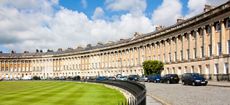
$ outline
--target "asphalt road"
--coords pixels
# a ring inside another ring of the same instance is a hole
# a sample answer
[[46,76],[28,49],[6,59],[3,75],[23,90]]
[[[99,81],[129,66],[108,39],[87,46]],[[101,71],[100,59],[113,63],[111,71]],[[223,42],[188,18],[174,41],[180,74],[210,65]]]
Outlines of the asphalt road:
[[170,105],[230,105],[230,88],[224,87],[206,86],[186,86],[179,84],[171,84],[153,83],[149,83],[145,82],[146,87],[147,91],[147,95],[155,98],[167,105],[167,104]]

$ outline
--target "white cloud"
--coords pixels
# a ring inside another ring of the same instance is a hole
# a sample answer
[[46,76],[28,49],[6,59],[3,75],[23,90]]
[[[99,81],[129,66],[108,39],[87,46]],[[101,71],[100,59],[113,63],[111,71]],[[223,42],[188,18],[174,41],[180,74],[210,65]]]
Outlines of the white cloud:
[[[139,32],[144,33],[153,32],[155,24],[166,25],[166,26],[171,25],[176,22],[177,18],[182,16],[182,5],[179,0],[164,0],[162,4],[153,12],[152,19],[150,19],[143,14],[146,8],[146,4],[145,0],[110,0],[106,0],[107,8],[116,11],[128,11],[128,13],[121,15],[111,16],[110,22],[104,18],[105,14],[103,8],[99,7],[95,8],[94,14],[91,18],[84,13],[70,10],[60,6],[58,3],[58,0],[27,0],[18,1],[12,0],[2,0],[0,4],[0,44],[6,48],[17,50],[17,52],[21,52],[25,50],[35,51],[35,49],[52,49],[72,47],[76,48],[78,44],[79,45],[85,45],[89,43],[94,44],[100,41],[100,42],[115,41],[121,38],[131,38],[134,32]],[[190,0],[189,9],[191,14],[193,10],[199,13],[197,5],[203,4],[202,0],[198,3],[194,3]],[[59,10],[55,10],[54,7],[55,6],[61,9]],[[137,16],[134,12],[138,11],[140,12]],[[205,3],[212,3],[216,1],[209,1]],[[121,4],[120,6],[117,4]]]
[[[6,48],[17,50],[17,52],[21,52],[25,50],[34,51],[37,49],[52,49],[72,47],[76,48],[78,44],[79,45],[85,45],[89,43],[94,44],[100,41],[103,42],[120,40],[118,39],[123,38],[127,38],[132,36],[135,31],[145,33],[150,32],[154,29],[151,23],[151,20],[144,16],[137,16],[133,14],[129,13],[120,16],[115,20],[111,21],[107,21],[102,19],[97,18],[103,16],[103,10],[99,6],[95,11],[94,17],[98,19],[92,20],[82,12],[74,11],[61,7],[58,11],[53,10],[53,6],[58,4],[45,0],[42,1],[45,3],[41,3],[41,6],[37,7],[15,6],[5,6],[11,3],[9,2],[0,4],[0,44]],[[42,8],[40,7],[45,7],[49,9],[49,13]],[[25,10],[37,10],[30,12]],[[38,0],[37,4],[41,2]]]
[[204,6],[206,4],[214,6],[217,6],[224,3],[228,1],[229,0],[198,0],[200,1],[194,0],[189,0],[187,6],[189,10],[189,13],[184,17],[188,18],[194,16],[203,12]]
[[182,11],[182,5],[179,0],[163,0],[163,3],[155,10],[153,12],[152,16],[153,24],[160,25],[168,26],[173,24],[176,23],[176,20],[181,17]]
[[134,14],[139,14],[143,12],[143,10],[144,12],[147,6],[146,1],[147,0],[106,0],[107,8],[114,11],[128,11]]
[[92,19],[96,20],[97,19],[102,19],[104,16],[104,11],[101,7],[97,7],[94,12],[93,17],[92,15]]
[[87,8],[88,4],[86,0],[81,0],[81,5],[84,7],[82,8]]

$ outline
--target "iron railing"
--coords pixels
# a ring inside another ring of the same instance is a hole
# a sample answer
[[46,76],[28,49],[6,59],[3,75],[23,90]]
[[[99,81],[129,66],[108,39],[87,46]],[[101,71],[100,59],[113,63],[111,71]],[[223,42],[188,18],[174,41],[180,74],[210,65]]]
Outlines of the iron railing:
[[125,81],[111,80],[108,80],[104,81],[89,81],[87,82],[92,82],[101,83],[114,86],[121,88],[127,91],[133,95],[134,97],[135,98],[130,98],[125,102],[121,101],[123,102],[118,102],[118,105],[146,105],[146,90],[145,85],[139,83],[134,81]]

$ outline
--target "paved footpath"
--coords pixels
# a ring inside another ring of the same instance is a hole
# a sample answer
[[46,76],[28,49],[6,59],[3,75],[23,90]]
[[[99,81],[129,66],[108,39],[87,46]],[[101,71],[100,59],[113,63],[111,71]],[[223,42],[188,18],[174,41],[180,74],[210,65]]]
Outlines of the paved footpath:
[[147,104],[145,105],[163,105],[158,101],[154,99],[154,98],[147,94],[146,99]]
[[172,84],[152,83],[143,83],[146,85],[147,93],[147,105],[230,105],[229,102],[230,104],[229,96],[230,98],[230,82],[225,82],[209,81],[208,86],[192,86],[177,84]]
[[225,87],[230,87],[230,82],[226,81],[219,81],[221,82],[215,81],[208,81],[208,86],[212,86]]

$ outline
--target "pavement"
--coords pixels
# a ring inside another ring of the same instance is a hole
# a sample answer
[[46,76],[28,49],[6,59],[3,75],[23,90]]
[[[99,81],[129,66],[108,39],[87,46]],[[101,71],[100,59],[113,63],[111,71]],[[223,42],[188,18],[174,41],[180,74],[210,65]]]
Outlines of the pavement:
[[230,82],[226,81],[208,81],[208,86],[212,86],[225,87],[230,87]]
[[[168,103],[164,100],[163,100],[160,98],[154,95],[152,91],[151,93],[149,89],[149,92],[147,88],[146,101],[147,104],[145,105],[170,105],[170,103]],[[221,87],[230,88],[230,82],[226,81],[208,81],[208,86]]]
[[157,100],[153,97],[147,94],[146,97],[146,105],[164,105],[160,102],[158,101],[160,100]]

